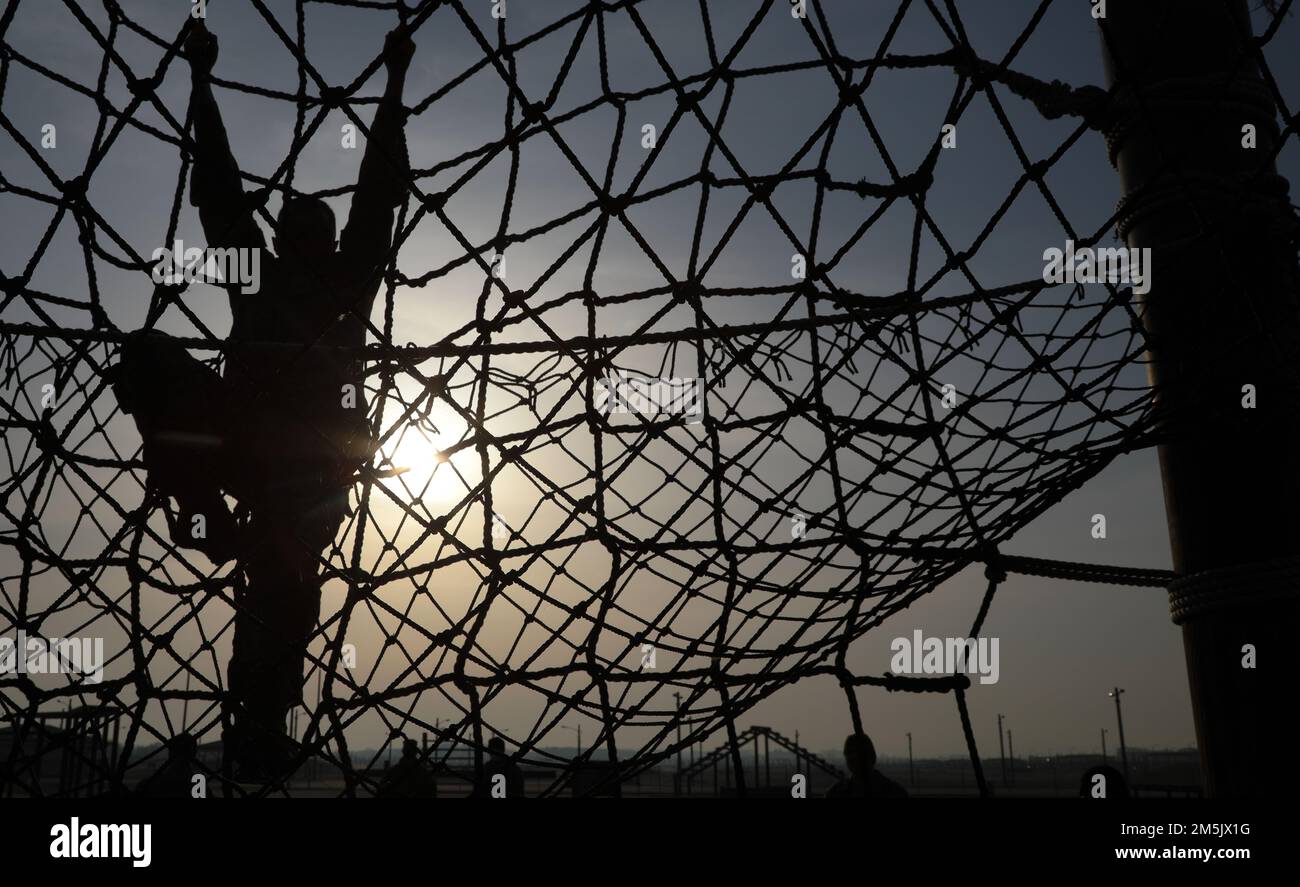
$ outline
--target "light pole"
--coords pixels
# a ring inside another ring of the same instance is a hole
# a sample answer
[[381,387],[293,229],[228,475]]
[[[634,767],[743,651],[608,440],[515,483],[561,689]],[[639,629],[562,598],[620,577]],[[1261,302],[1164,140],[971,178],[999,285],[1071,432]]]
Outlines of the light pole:
[[576,727],[565,725],[560,725],[562,729],[571,730],[576,731],[577,737],[577,754],[575,755],[575,759],[582,757],[581,725],[580,722]]
[[915,777],[913,753],[912,732],[907,732],[909,759],[909,783],[912,788],[915,788]]
[[1107,731],[1105,728],[1101,728],[1101,743],[1103,762],[1104,764],[1108,761],[1106,745],[1106,735]]
[[1121,756],[1122,766],[1125,781],[1131,783],[1127,758],[1120,697],[1126,690],[1116,687],[1107,694],[1115,700],[1116,713]]
[[999,738],[1002,782],[1003,788],[1007,788],[1007,771],[1004,741],[1003,728],[1004,715],[1000,713],[997,715]]
[[1009,776],[1010,774],[1012,784],[1014,784],[1014,748],[1012,732],[1009,728],[1007,731],[1007,737],[1009,757]]
[[682,738],[681,701],[682,694],[678,691],[673,694],[676,704],[676,712],[677,728],[676,732],[677,750],[677,769],[679,773],[682,769],[682,750],[681,746]]

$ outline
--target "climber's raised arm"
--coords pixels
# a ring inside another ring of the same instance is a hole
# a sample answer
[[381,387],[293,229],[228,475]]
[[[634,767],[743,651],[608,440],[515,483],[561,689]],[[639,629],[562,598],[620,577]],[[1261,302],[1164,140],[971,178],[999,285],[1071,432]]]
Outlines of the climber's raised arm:
[[216,248],[234,247],[261,248],[265,246],[264,238],[246,198],[240,174],[211,88],[210,77],[218,52],[217,40],[200,19],[196,21],[185,45],[185,56],[191,67],[192,84],[191,101],[195,147],[195,154],[191,185],[191,201],[198,209],[209,247]]
[[406,30],[400,27],[387,35],[383,56],[387,74],[386,88],[369,131],[358,179],[347,222],[340,237],[340,252],[362,271],[366,279],[378,282],[391,248],[395,209],[400,206],[405,196],[409,177],[409,163],[404,132],[405,110],[402,104],[402,95],[407,69],[415,48]]

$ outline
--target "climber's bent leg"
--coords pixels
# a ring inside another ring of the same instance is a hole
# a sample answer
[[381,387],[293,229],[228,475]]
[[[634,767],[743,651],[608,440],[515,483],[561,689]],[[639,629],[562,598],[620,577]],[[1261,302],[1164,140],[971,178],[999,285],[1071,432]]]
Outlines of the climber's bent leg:
[[133,416],[143,441],[143,457],[152,483],[163,495],[176,498],[180,513],[171,535],[175,544],[200,550],[218,564],[235,557],[236,525],[222,494],[226,456],[224,449],[227,415],[222,377],[188,353],[179,343],[164,334],[148,333],[133,337],[124,344],[113,377],[113,390],[124,412]]

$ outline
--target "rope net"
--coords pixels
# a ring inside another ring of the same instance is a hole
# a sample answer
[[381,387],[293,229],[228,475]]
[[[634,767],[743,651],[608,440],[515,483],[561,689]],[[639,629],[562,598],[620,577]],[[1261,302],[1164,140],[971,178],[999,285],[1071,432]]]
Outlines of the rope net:
[[[1019,263],[981,260],[1022,201],[1034,199],[1081,249],[1111,239],[1117,218],[1077,231],[1047,182],[1105,114],[1106,91],[1039,81],[1014,68],[1053,2],[1029,5],[1021,32],[1000,59],[981,59],[952,0],[899,0],[860,55],[835,22],[849,7],[830,3],[668,4],[693,37],[680,44],[652,1],[545,5],[545,12],[486,2],[296,1],[292,11],[246,2],[297,68],[298,89],[268,87],[232,64],[212,79],[220,103],[240,92],[281,106],[294,140],[270,174],[242,173],[266,228],[276,228],[265,203],[296,193],[347,200],[352,187],[299,192],[309,145],[353,123],[364,142],[372,99],[361,88],[383,65],[378,55],[350,84],[331,88],[313,65],[309,24],[326,6],[408,27],[421,52],[440,51],[453,69],[430,94],[405,97],[412,165],[362,353],[375,452],[350,489],[350,514],[319,560],[322,606],[306,649],[294,750],[335,770],[346,795],[375,788],[374,763],[405,736],[429,735],[428,762],[472,748],[479,774],[488,740],[499,735],[516,760],[555,772],[546,795],[571,788],[577,769],[546,748],[575,720],[590,725],[582,758],[608,757],[605,787],[630,779],[710,737],[731,743],[735,776],[744,780],[735,722],[759,702],[802,680],[825,675],[842,683],[853,728],[862,730],[858,688],[953,693],[980,788],[986,791],[966,707],[967,679],[858,675],[847,667],[850,644],[966,567],[983,563],[989,587],[969,631],[976,637],[1007,571],[1163,587],[1167,573],[1001,556],[1012,535],[1122,454],[1154,443],[1140,305],[1127,287],[1045,284],[1035,250]],[[44,64],[7,34],[32,3],[9,0],[0,19],[0,96],[11,101],[18,76],[41,78],[93,101],[98,117],[84,172],[61,179],[0,104],[0,123],[43,183],[0,182],[40,236],[28,263],[5,269],[1,405],[8,473],[1,496],[2,631],[105,638],[105,680],[0,676],[0,704],[11,721],[73,706],[103,712],[123,730],[107,781],[126,785],[157,762],[139,750],[183,734],[219,741],[236,708],[225,674],[245,583],[242,558],[218,566],[174,540],[174,505],[150,485],[139,434],[112,394],[111,371],[137,324],[123,323],[111,293],[153,293],[147,317],[215,369],[232,359],[208,283],[154,284],[149,249],[114,229],[115,212],[93,201],[103,160],[128,138],[166,144],[178,171],[163,243],[198,237],[184,200],[194,154],[191,121],[158,97],[178,72],[190,19],[169,30],[147,27],[116,2],[61,4],[100,59],[98,82],[84,84]],[[930,201],[949,161],[942,126],[990,138],[980,109],[1020,172],[990,216],[945,226]],[[925,136],[889,139],[872,110],[880,81],[932,77],[941,100],[917,113]],[[88,285],[84,292],[44,292],[32,282],[58,231],[71,228]],[[780,84],[796,83],[812,126],[748,131]],[[455,125],[469,83],[493,94],[494,131]],[[253,785],[215,763],[206,769],[231,793],[285,792],[283,777]],[[364,727],[384,736],[374,762],[354,763],[347,738]],[[900,51],[896,35],[920,20],[936,39],[931,52]],[[454,132],[455,153],[420,149],[421,130]],[[532,726],[508,736],[493,723],[528,711]],[[1029,148],[1012,120],[1042,122]],[[25,778],[17,745],[6,767],[20,785]],[[230,3],[208,4],[217,35]]]

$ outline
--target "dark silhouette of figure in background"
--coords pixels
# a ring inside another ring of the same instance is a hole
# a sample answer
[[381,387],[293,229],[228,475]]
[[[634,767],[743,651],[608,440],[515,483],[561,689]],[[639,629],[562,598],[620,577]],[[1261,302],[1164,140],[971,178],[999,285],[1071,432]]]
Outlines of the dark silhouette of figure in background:
[[1081,778],[1079,789],[1079,797],[1086,798],[1129,798],[1130,794],[1126,779],[1117,769],[1108,765],[1095,765],[1084,772]]
[[[496,735],[489,740],[487,748],[490,756],[489,761],[484,766],[484,783],[476,787],[472,797],[491,798],[500,796],[500,789],[494,794],[493,790],[496,786],[504,784],[505,798],[520,798],[525,797],[523,772],[517,763],[506,754],[504,740]],[[504,777],[504,783],[498,777]]]
[[838,782],[827,792],[827,798],[908,798],[908,793],[900,785],[881,774],[875,768],[877,757],[873,743],[865,733],[856,733],[847,737],[844,746],[844,757],[851,776]]
[[[217,54],[217,39],[198,21],[185,44],[192,75],[191,111],[195,140],[191,201],[198,209],[210,249],[260,250],[260,279],[250,293],[226,282],[233,319],[222,377],[163,334],[139,334],[124,346],[113,386],[121,405],[138,423],[151,486],[164,497],[174,497],[179,509],[170,531],[175,544],[198,549],[218,564],[238,557],[247,585],[237,584],[234,642],[228,673],[234,707],[225,749],[246,779],[264,779],[280,774],[290,750],[284,723],[289,709],[300,703],[305,644],[319,617],[321,559],[349,511],[348,496],[356,471],[373,453],[360,361],[341,358],[335,348],[365,346],[365,328],[391,248],[395,209],[403,202],[408,172],[401,93],[414,45],[403,28],[389,33],[383,50],[388,82],[370,131],[347,223],[335,248],[335,217],[323,199],[287,196],[279,213],[270,255],[247,196],[211,89],[210,76]],[[239,510],[231,514],[225,496],[237,499]]]
[[377,798],[437,798],[437,787],[436,778],[421,758],[419,744],[410,738],[404,740],[402,754],[398,764],[387,773],[377,792]]
[[133,792],[137,797],[157,798],[192,798],[193,777],[197,771],[197,759],[198,743],[194,736],[183,733],[171,738],[167,744],[167,759],[157,770],[139,783]]

